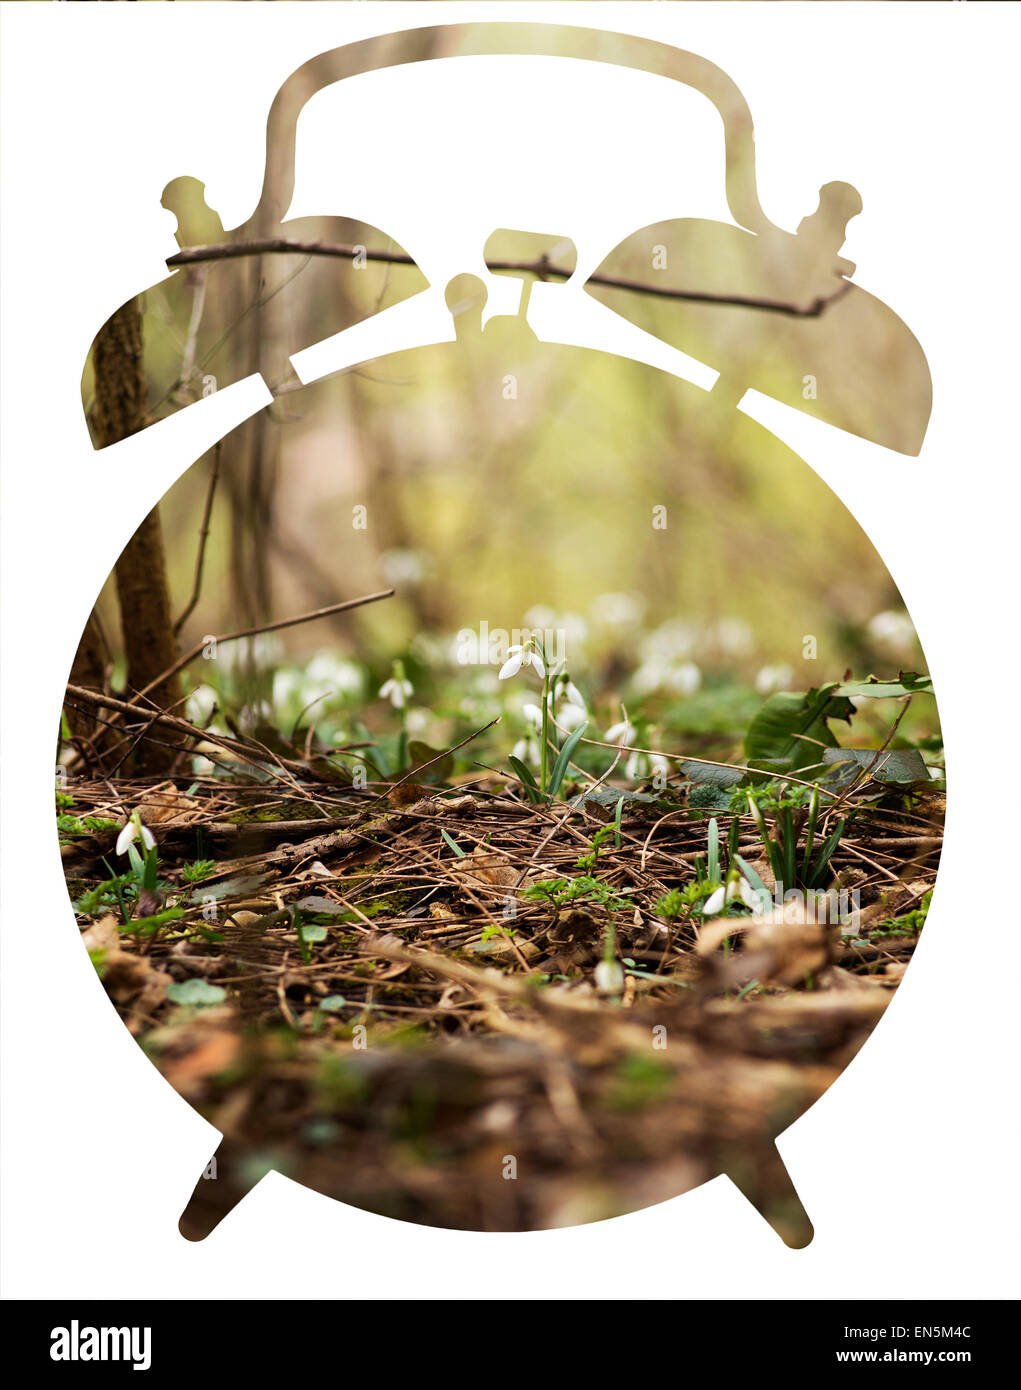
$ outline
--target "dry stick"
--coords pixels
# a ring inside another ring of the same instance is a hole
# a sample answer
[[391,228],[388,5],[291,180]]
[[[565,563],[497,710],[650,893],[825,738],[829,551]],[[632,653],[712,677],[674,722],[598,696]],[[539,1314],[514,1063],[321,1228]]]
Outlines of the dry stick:
[[386,789],[376,797],[376,801],[384,800],[393,791],[410,781],[416,778],[419,774],[481,735],[500,721],[501,716],[497,716],[488,723],[467,736],[459,742],[440,752],[426,762],[417,765],[396,782],[387,784]]
[[200,526],[198,548],[191,596],[186,606],[174,624],[175,637],[179,632],[197,604],[201,590],[206,546],[210,529],[211,513],[219,476],[221,449],[221,441],[214,448],[213,463]]
[[327,606],[304,614],[201,640],[170,667],[142,689],[136,692],[127,703],[129,707],[135,704],[158,685],[175,675],[202,653],[209,641],[213,641],[218,644],[280,630],[341,612],[351,610],[393,596],[396,590],[389,588],[369,595]]
[[[636,752],[680,762],[689,761],[711,766],[731,769],[746,773],[762,774],[763,770],[744,765],[713,760],[700,756],[696,757],[687,753],[669,753],[659,749],[655,750],[627,745],[627,751],[632,753]],[[834,793],[829,792],[814,783],[805,781],[790,774],[776,774],[776,780],[796,783],[811,790],[821,790],[826,795],[836,798]],[[619,749],[621,745],[600,740],[582,738],[579,742],[592,746],[614,749]]]
[[853,845],[842,840],[841,845],[842,850],[850,853],[857,858],[868,864],[878,872],[893,882],[898,884],[902,883],[902,878],[891,870],[885,867]]
[[[526,876],[530,864],[535,862],[545,847],[555,835],[567,822],[576,809],[572,804],[568,803],[562,815],[556,819],[546,836],[542,839],[533,852],[530,859],[519,875],[514,885],[514,890],[518,891]],[[604,773],[592,783],[586,794],[588,796],[602,784],[611,774],[619,762],[623,752],[623,744],[619,745],[601,745],[617,748],[616,757]]]
[[[253,765],[265,769],[267,755],[236,740],[201,729],[188,721],[165,713],[159,713],[154,722],[187,736],[214,743]],[[92,706],[112,709],[122,713],[147,716],[151,712],[142,710],[126,701],[90,689],[69,684],[65,689],[69,695]],[[310,770],[306,765],[280,756],[273,755],[281,768],[295,775],[309,777]]]
[[[369,261],[412,266],[418,265],[408,253],[371,250],[352,245],[273,238],[242,243],[230,243],[184,248],[165,262],[170,269],[201,263],[274,253],[316,255],[352,260],[357,256]],[[755,309],[797,317],[819,317],[828,304],[841,297],[854,287],[852,282],[842,278],[838,290],[827,296],[819,296],[806,306],[776,300],[684,290],[595,273],[585,283],[666,299]],[[555,266],[543,256],[533,261],[511,260],[493,260],[485,262],[488,270],[496,272],[527,273],[564,280],[569,280],[575,271]]]

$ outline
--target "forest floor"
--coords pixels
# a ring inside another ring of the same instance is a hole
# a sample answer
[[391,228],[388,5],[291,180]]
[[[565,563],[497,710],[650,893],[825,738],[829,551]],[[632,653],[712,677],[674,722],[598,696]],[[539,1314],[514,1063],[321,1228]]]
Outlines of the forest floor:
[[[875,1027],[912,956],[934,881],[942,835],[942,796],[857,805],[831,858],[834,885],[858,895],[851,924],[819,921],[809,905],[749,917],[738,902],[713,921],[693,909],[689,887],[705,874],[709,813],[689,805],[683,780],[654,798],[531,803],[514,783],[492,775],[445,785],[371,783],[360,791],[306,782],[291,775],[283,795],[254,779],[73,780],[60,817],[65,874],[85,944],[124,1023],[166,1080],[225,1137],[181,1220],[184,1234],[201,1239],[270,1168],[349,1204],[397,1218],[458,1229],[516,1230],[558,1227],[636,1211],[726,1172],[791,1245],[806,1244],[812,1231],[775,1149],[775,1138],[824,1092]],[[117,868],[113,842],[134,811],[155,838],[155,886]],[[770,887],[773,882],[756,819],[716,811],[717,833]]]

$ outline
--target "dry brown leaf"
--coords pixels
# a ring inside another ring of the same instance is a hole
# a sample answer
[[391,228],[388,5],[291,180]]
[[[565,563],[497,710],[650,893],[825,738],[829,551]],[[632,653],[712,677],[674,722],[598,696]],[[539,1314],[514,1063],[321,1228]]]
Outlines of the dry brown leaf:
[[[830,925],[816,922],[800,904],[787,903],[782,914],[713,920],[703,925],[696,946],[696,953],[703,958],[710,973],[722,987],[729,988],[754,978],[763,983],[794,985],[824,968],[831,961],[837,929]],[[717,950],[728,937],[742,937],[743,951],[726,956]]]
[[201,806],[197,800],[178,790],[170,781],[149,790],[136,805],[143,823],[149,826],[186,825],[201,817]]
[[172,977],[164,971],[154,968],[148,959],[123,949],[115,917],[110,914],[90,926],[81,936],[89,952],[103,951],[102,959],[98,963],[103,984],[109,996],[120,1005],[131,1004],[136,1011],[149,1014],[164,999],[167,987],[172,983]]

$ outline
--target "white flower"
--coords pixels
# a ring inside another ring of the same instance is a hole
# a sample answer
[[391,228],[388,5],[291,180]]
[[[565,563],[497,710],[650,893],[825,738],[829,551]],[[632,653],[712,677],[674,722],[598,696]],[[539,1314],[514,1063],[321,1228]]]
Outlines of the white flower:
[[512,677],[518,673],[523,665],[531,665],[535,670],[540,678],[545,678],[545,667],[541,658],[531,645],[513,644],[508,649],[508,658],[500,669],[499,676],[501,680]]
[[149,828],[142,823],[139,813],[136,809],[122,828],[118,836],[116,844],[116,855],[123,855],[127,853],[129,847],[135,840],[140,838],[144,847],[147,851],[155,848],[156,842]]
[[758,895],[745,878],[741,875],[730,875],[726,884],[717,888],[704,903],[701,910],[704,917],[711,917],[717,915],[734,899],[740,897],[743,903],[755,913],[759,910],[760,904]]
[[712,634],[721,651],[726,654],[738,657],[748,655],[754,648],[754,638],[751,628],[743,620],[731,617],[725,617],[716,624]]
[[767,665],[761,668],[756,677],[755,682],[756,691],[763,695],[768,695],[778,691],[789,689],[795,673],[789,664],[783,664]]
[[553,609],[546,605],[539,604],[532,607],[524,615],[524,621],[530,628],[540,630],[551,629],[555,627],[557,622],[557,616]]
[[512,750],[512,755],[523,763],[530,763],[536,766],[540,765],[540,751],[538,742],[533,736],[529,735],[517,741]]
[[364,687],[364,671],[358,663],[348,658],[338,657],[335,653],[323,651],[316,654],[306,666],[302,677],[302,696],[306,701],[318,694],[331,694],[336,693],[356,699],[362,698]]
[[633,687],[639,694],[646,695],[659,688],[663,681],[667,670],[667,664],[660,656],[654,655],[645,660],[637,669],[632,680]]
[[611,994],[620,994],[624,986],[624,972],[619,962],[615,960],[600,960],[595,969],[595,982],[597,987],[602,993]]
[[405,678],[390,677],[379,690],[379,698],[388,698],[395,709],[404,709],[408,698],[413,694],[413,687],[410,681]]
[[431,711],[426,708],[416,708],[408,711],[407,720],[407,730],[410,735],[424,737],[431,727],[433,716]]
[[700,688],[702,678],[700,669],[693,661],[685,661],[670,666],[667,671],[665,681],[667,688],[673,693],[681,695],[692,695]]
[[587,720],[586,710],[572,703],[563,705],[557,714],[556,721],[560,728],[569,731],[576,728]]
[[584,698],[571,680],[567,678],[559,681],[557,687],[557,700],[584,710],[586,707]]
[[193,724],[204,725],[218,702],[215,690],[205,682],[197,686],[189,693],[186,703],[186,715]]
[[867,631],[870,637],[878,643],[896,648],[909,648],[915,640],[915,631],[913,623],[906,613],[888,610],[877,614],[867,623]]
[[645,602],[641,595],[629,593],[608,593],[599,596],[592,602],[591,611],[596,622],[607,627],[638,627],[644,614]]
[[423,557],[419,552],[409,549],[392,549],[382,553],[379,562],[386,583],[392,586],[413,585],[421,583],[425,575],[425,565]]
[[693,625],[681,619],[670,619],[643,637],[640,644],[640,649],[643,660],[650,660],[657,658],[663,661],[671,661],[688,657],[694,648],[696,637],[696,631]]
[[537,705],[533,703],[526,703],[522,705],[522,714],[527,723],[536,729],[541,728],[543,716],[541,708]]
[[615,724],[606,730],[606,743],[616,743],[624,748],[632,745],[635,735],[634,727],[626,720]]

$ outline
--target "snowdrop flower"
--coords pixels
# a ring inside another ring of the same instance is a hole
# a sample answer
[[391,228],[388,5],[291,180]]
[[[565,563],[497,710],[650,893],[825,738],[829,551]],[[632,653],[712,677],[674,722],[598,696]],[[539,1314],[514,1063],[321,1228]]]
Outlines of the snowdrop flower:
[[794,677],[793,669],[788,663],[762,666],[755,679],[755,690],[762,695],[768,695],[781,690],[789,689]]
[[642,638],[640,649],[643,659],[677,660],[688,657],[694,648],[697,633],[693,625],[681,619],[674,618],[666,621]]
[[867,631],[870,637],[878,643],[898,648],[910,647],[915,638],[915,631],[913,623],[906,613],[888,610],[877,614],[867,623]]
[[541,679],[545,678],[545,665],[530,641],[527,645],[515,644],[508,647],[508,658],[500,669],[499,676],[501,680],[510,678],[518,674],[523,665],[533,667]]
[[203,725],[212,713],[217,703],[217,696],[215,690],[206,683],[198,684],[189,694],[186,703],[186,713],[189,720],[194,724]]
[[571,680],[567,678],[559,685],[559,697],[568,704],[584,710],[586,706],[584,698]]
[[629,756],[625,768],[625,776],[633,780],[650,775],[654,776],[658,775],[665,779],[669,776],[670,768],[669,760],[659,754],[636,751]]
[[632,685],[635,691],[641,695],[647,695],[658,689],[662,683],[667,672],[667,663],[657,654],[646,659],[637,669],[632,679]]
[[587,715],[584,709],[573,703],[566,703],[557,711],[556,722],[560,728],[567,731],[571,731],[587,720]]
[[337,693],[357,699],[362,696],[364,687],[364,673],[359,664],[349,659],[337,657],[333,652],[318,652],[307,665],[304,672],[305,684],[303,693],[306,699],[318,693]]
[[116,854],[120,856],[126,854],[130,845],[140,838],[146,851],[156,848],[156,842],[149,828],[142,823],[139,810],[134,810],[120,832],[116,844]]
[[516,742],[512,750],[512,755],[523,763],[529,763],[535,766],[540,766],[540,751],[538,741],[530,734]]
[[426,708],[418,708],[408,711],[407,720],[407,731],[409,735],[414,736],[425,737],[431,727],[433,716],[431,711]]
[[588,625],[585,619],[579,614],[569,612],[560,616],[555,625],[563,633],[566,649],[572,651],[582,648],[586,641],[588,634]]
[[731,617],[725,617],[716,624],[713,633],[716,643],[725,654],[735,656],[746,656],[753,650],[754,638],[751,628],[743,620]]
[[595,982],[597,987],[602,993],[615,995],[622,993],[624,986],[624,972],[618,960],[603,960],[599,962],[595,969]]
[[415,692],[411,682],[404,677],[401,671],[395,662],[394,675],[383,684],[378,693],[380,698],[388,698],[395,709],[401,710],[405,708],[408,698]]
[[727,883],[716,889],[704,903],[701,910],[704,917],[708,918],[719,914],[729,903],[738,898],[755,913],[759,910],[760,905],[758,896],[744,876],[731,873],[728,877]]
[[540,604],[532,607],[524,615],[524,621],[529,628],[541,630],[550,629],[556,627],[557,616],[551,607]]
[[392,549],[382,553],[379,562],[386,583],[392,586],[411,585],[420,584],[425,576],[425,565],[423,556],[417,551],[410,549]]
[[610,627],[637,627],[642,619],[645,605],[644,600],[640,595],[628,593],[609,593],[598,596],[593,602],[591,608],[592,615],[597,623]]
[[537,729],[541,728],[542,722],[542,711],[540,707],[533,703],[526,703],[522,705],[522,714],[528,724]]
[[684,661],[670,666],[666,672],[665,683],[667,689],[676,694],[684,696],[694,694],[699,688],[701,684],[701,672],[698,666],[692,661]]
[[625,720],[615,724],[606,730],[605,740],[609,743],[615,743],[622,747],[629,747],[634,742],[635,730],[629,721]]

